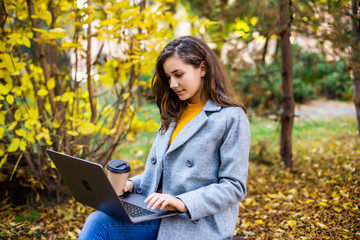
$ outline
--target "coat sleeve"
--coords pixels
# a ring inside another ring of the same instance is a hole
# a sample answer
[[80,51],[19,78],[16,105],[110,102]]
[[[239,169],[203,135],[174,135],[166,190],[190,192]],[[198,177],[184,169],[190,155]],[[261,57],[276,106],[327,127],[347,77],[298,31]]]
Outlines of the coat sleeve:
[[157,190],[157,186],[152,189],[144,189],[145,191],[140,193],[140,192],[137,191],[145,178],[146,178],[150,181],[154,180],[153,185],[155,181],[156,180],[152,178],[155,176],[155,172],[152,172],[151,160],[150,162],[149,159],[156,157],[156,153],[157,151],[156,146],[157,148],[157,141],[159,136],[159,132],[157,136],[158,137],[156,137],[152,146],[149,153],[145,166],[144,172],[129,179],[129,180],[133,182],[134,186],[134,192],[136,192],[140,194],[145,194],[145,195],[152,190],[155,191],[154,189],[156,188]]
[[248,170],[248,163],[250,144],[250,131],[248,119],[242,109],[238,108],[234,108],[231,113],[227,115],[226,127],[223,141],[220,147],[220,165],[218,171],[218,183],[211,184],[207,186],[188,192],[176,196],[184,202],[187,208],[191,220],[195,220],[221,212],[239,202],[246,195],[246,185]]

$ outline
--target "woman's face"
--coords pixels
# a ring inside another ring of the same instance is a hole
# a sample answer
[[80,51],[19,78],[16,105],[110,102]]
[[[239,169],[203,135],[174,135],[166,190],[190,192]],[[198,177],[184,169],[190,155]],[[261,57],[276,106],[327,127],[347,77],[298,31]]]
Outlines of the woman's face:
[[201,63],[199,68],[195,68],[193,65],[185,63],[185,62],[175,55],[174,55],[165,60],[163,67],[165,73],[168,78],[169,83],[170,87],[178,96],[182,101],[188,100],[192,103],[197,103],[203,100],[201,94],[202,81],[202,77],[205,76],[205,66],[204,62]]

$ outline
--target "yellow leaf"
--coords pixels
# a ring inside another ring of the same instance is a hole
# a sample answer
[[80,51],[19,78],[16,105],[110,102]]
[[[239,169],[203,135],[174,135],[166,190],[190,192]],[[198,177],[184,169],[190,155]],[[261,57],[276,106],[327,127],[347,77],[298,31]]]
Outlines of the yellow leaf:
[[42,132],[40,132],[40,133],[36,135],[36,139],[39,140],[43,138],[44,137],[44,133]]
[[25,139],[30,143],[35,143],[34,134],[32,133],[28,133],[27,135],[26,133]]
[[13,95],[7,95],[6,98],[7,102],[11,105],[13,104],[14,100],[14,99]]
[[343,208],[346,209],[347,209],[347,206],[351,206],[353,205],[349,202],[347,203],[342,204]]
[[25,140],[21,139],[20,143],[19,147],[20,145],[20,150],[23,151],[27,150],[26,149],[26,146],[27,144]]
[[1,160],[0,164],[0,168],[3,166],[7,159],[8,154],[7,156],[7,154],[4,156],[3,157]]
[[[7,85],[0,84],[0,94],[5,95],[7,95],[11,90],[13,86],[11,85],[13,84],[5,84]],[[6,64],[9,65],[11,64]]]
[[322,206],[327,207],[328,205],[328,204],[324,202],[320,202],[319,205]]
[[130,95],[130,93],[126,92],[128,93],[124,93],[123,96],[123,100],[126,100]]
[[72,99],[74,95],[74,93],[72,92],[65,92],[62,96],[62,98],[61,98],[63,102],[66,102]]
[[0,111],[0,125],[5,125],[5,119],[6,111]]
[[115,25],[120,22],[120,20],[115,18],[110,18],[112,19],[107,19],[102,21],[100,24],[102,26]]
[[120,18],[123,20],[130,19],[128,18],[133,17],[137,15],[140,9],[139,5],[138,7],[137,7],[133,9],[129,9],[122,12]]
[[109,10],[113,10],[111,11],[118,10],[124,8],[129,8],[129,2],[128,0],[125,0],[117,2],[112,6],[107,9]]
[[46,30],[38,28],[32,28],[33,31],[38,32],[44,34],[48,34],[48,32]]
[[16,127],[18,123],[15,121],[16,122],[12,122],[9,127],[8,130],[11,131]]
[[342,209],[335,207],[333,207],[334,210],[339,213],[340,211],[341,213]]
[[26,131],[23,129],[16,129],[15,132],[18,136],[25,137],[26,135]]
[[47,137],[46,142],[48,145],[52,145],[53,143],[49,137],[48,139]]
[[39,17],[45,20],[46,24],[49,25],[52,23],[52,13],[51,15],[50,11],[44,10],[46,11],[43,11]]
[[31,41],[29,40],[30,39],[25,36],[23,36],[22,41],[25,46],[29,48],[31,47]]
[[325,229],[329,228],[327,226],[319,222],[316,222],[316,226],[317,225],[321,228]]
[[73,233],[69,231],[67,234],[70,239],[77,239],[76,235]]
[[63,50],[67,50],[71,48],[80,48],[82,47],[81,43],[75,43],[67,42],[63,42],[60,48]]
[[66,132],[68,133],[67,134],[71,135],[72,136],[76,136],[80,135],[76,132],[71,130]]
[[56,129],[60,127],[60,125],[56,119],[55,119],[53,123],[53,128]]
[[18,138],[13,138],[8,148],[8,152],[15,152],[19,147],[20,143],[20,139]]
[[53,28],[55,29],[50,29],[49,34],[49,38],[52,39],[57,39],[64,38],[66,35],[66,33],[64,29],[60,28]]
[[126,140],[130,142],[133,141],[137,140],[136,139],[133,133],[128,133],[126,137]]
[[6,50],[6,43],[5,42],[1,42],[0,45],[0,52],[5,52]]
[[52,160],[50,163],[51,168],[55,169],[56,167],[54,163],[53,162]]
[[4,138],[3,137],[4,131],[5,133],[5,128],[4,127],[0,127],[0,139]]
[[46,96],[48,93],[49,92],[45,89],[43,88],[39,90],[38,93],[39,96]]
[[55,78],[53,77],[49,79],[47,83],[47,87],[49,90],[54,88],[55,86]]
[[261,219],[259,220],[255,220],[255,223],[258,224],[263,224],[264,223]]
[[306,199],[305,203],[308,204],[310,204],[315,201],[312,199]]
[[290,220],[288,224],[289,224],[289,226],[293,229],[296,224],[295,221],[291,220]]
[[86,122],[88,123],[84,123],[79,126],[78,130],[80,133],[85,135],[90,134],[94,132],[96,128],[95,129],[95,125],[90,122]]

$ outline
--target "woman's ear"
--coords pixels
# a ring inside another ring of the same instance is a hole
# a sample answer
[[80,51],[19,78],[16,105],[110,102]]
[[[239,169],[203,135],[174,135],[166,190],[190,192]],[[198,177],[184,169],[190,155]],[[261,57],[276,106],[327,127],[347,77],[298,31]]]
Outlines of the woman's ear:
[[206,73],[206,66],[204,61],[203,61],[200,63],[201,77],[204,77]]

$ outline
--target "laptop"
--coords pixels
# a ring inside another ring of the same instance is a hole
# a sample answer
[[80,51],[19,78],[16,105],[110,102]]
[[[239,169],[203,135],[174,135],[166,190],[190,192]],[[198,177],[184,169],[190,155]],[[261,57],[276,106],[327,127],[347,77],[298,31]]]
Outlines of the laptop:
[[108,178],[101,164],[96,163],[71,156],[47,149],[47,152],[76,200],[81,203],[101,211],[119,220],[125,220],[131,223],[137,223],[177,215],[181,212],[177,212],[157,209],[154,210],[147,208],[147,204],[144,201],[146,197],[136,193],[127,193],[118,197]]

